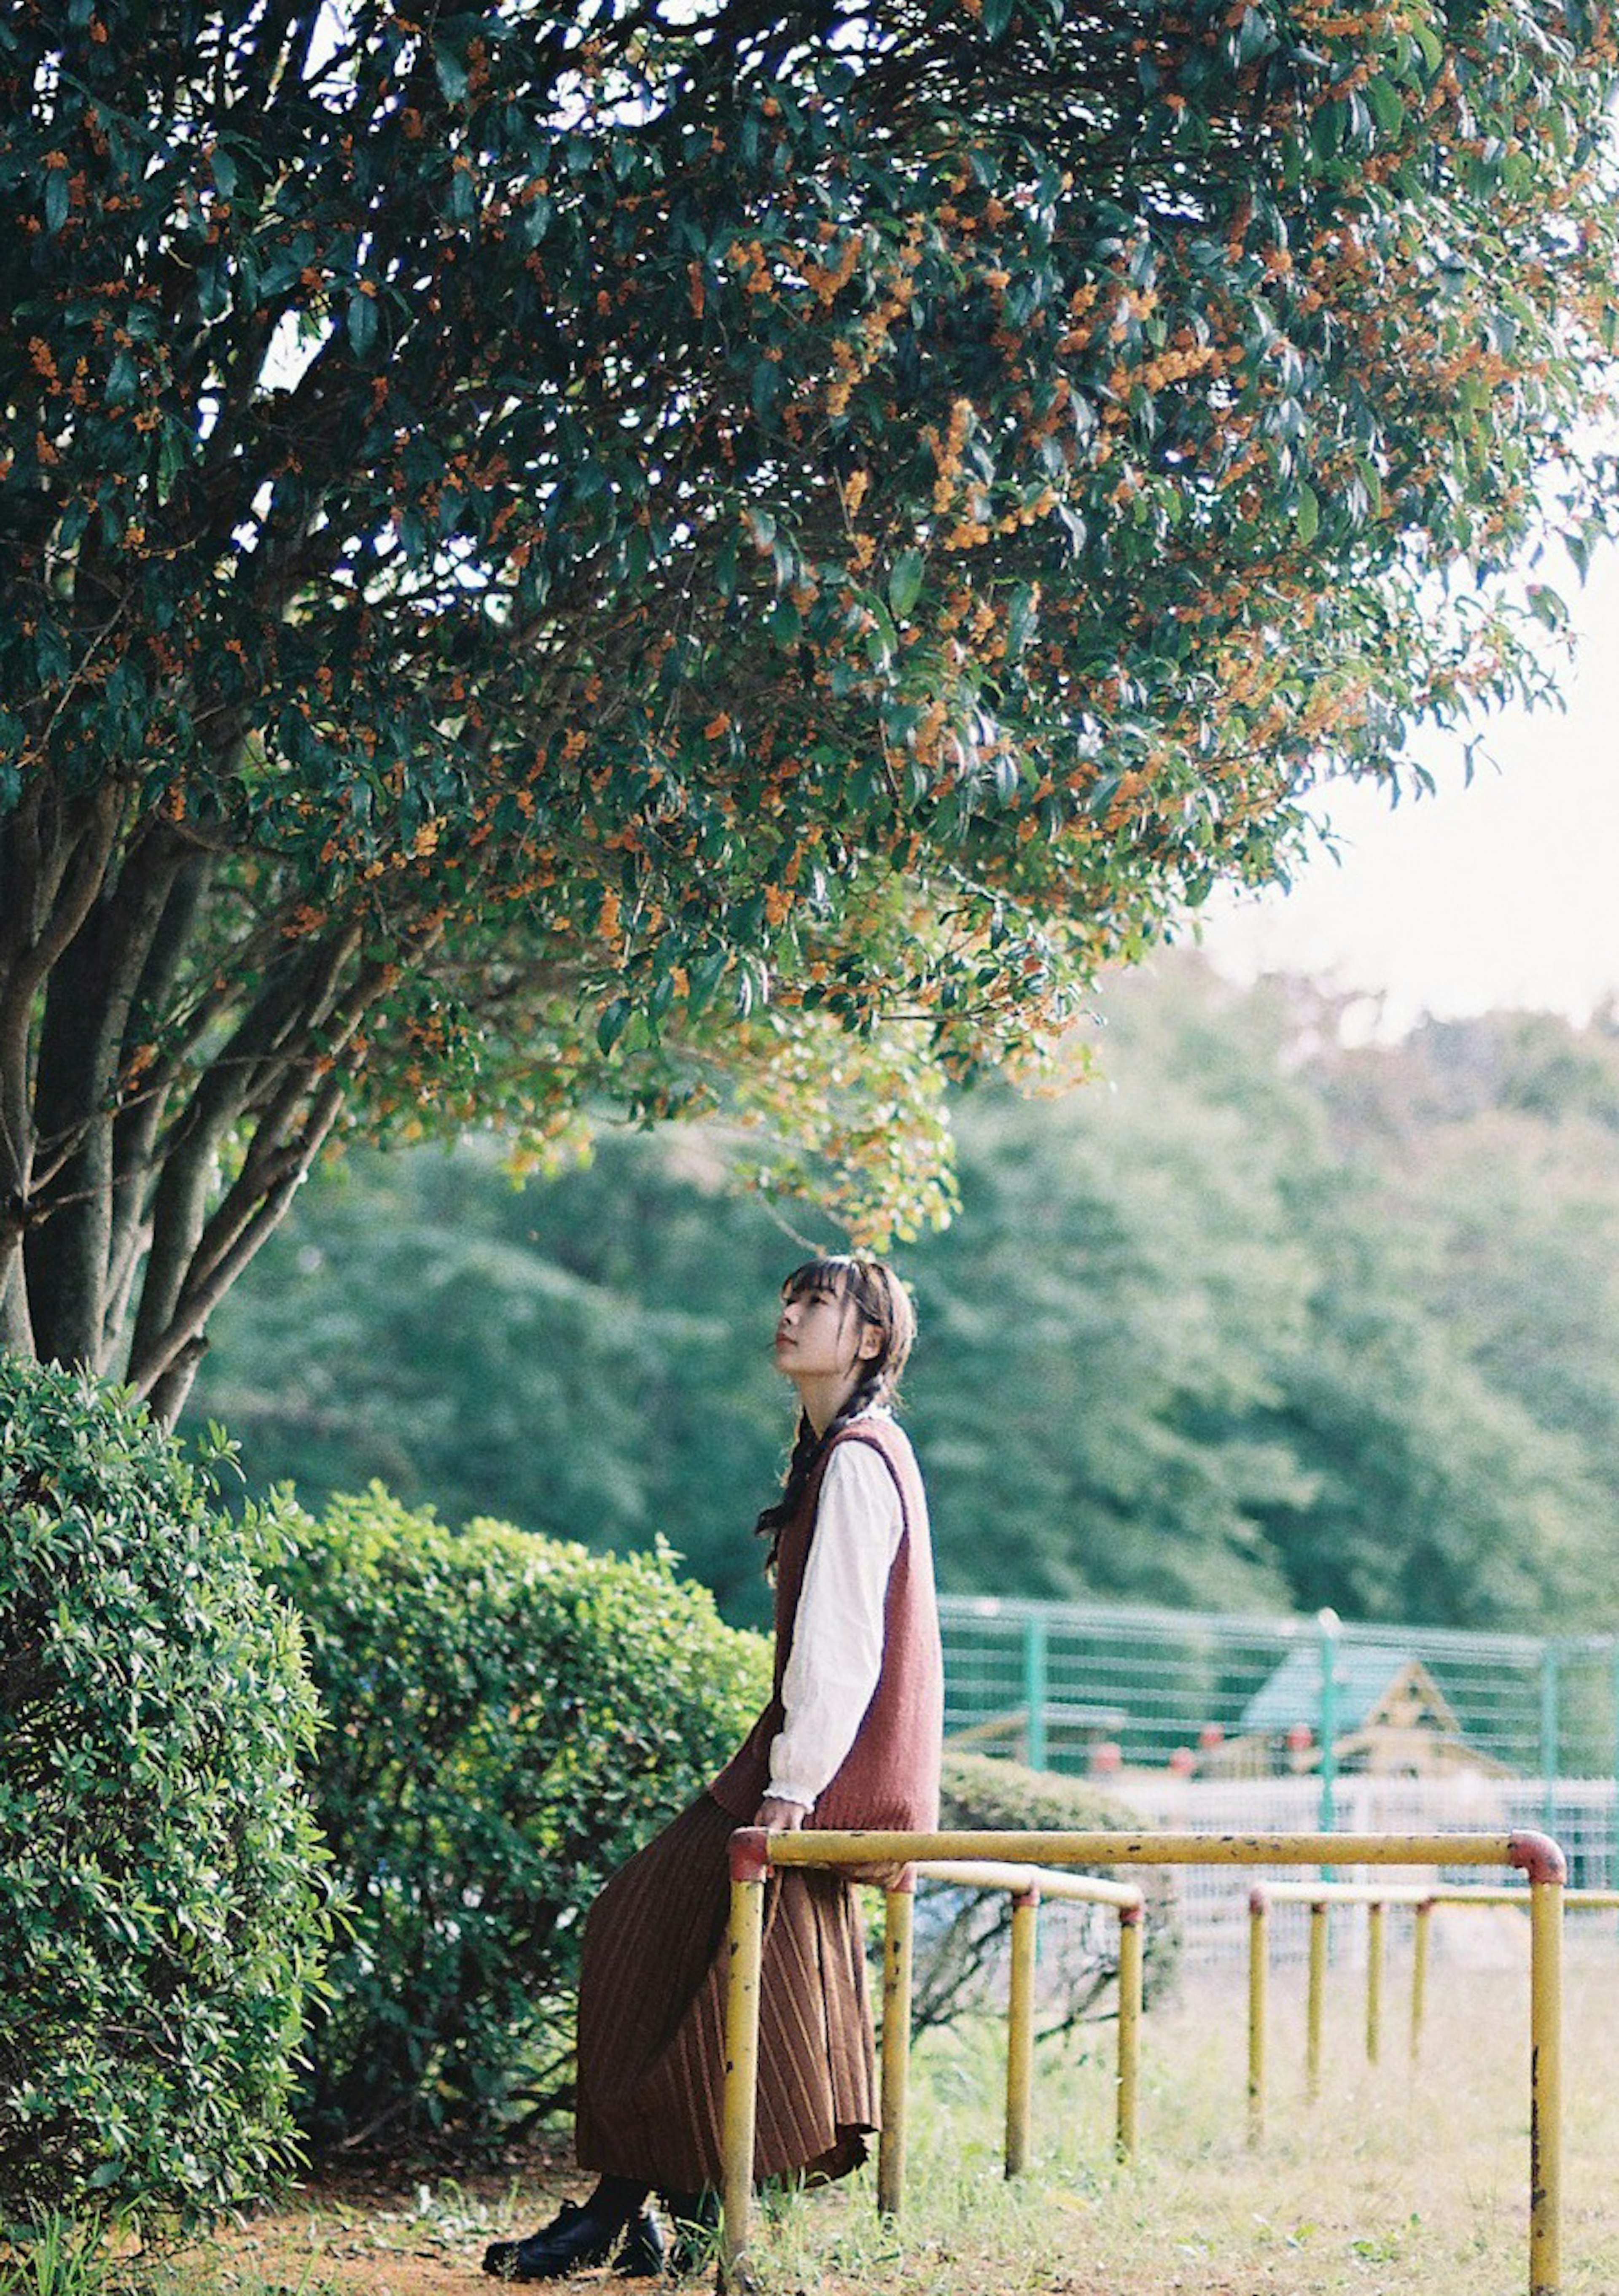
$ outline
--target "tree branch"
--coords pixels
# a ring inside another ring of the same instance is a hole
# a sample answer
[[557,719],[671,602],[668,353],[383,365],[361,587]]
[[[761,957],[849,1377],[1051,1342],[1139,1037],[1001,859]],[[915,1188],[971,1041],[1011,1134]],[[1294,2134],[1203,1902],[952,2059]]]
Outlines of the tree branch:
[[36,1153],[55,1157],[55,1172],[47,1188],[36,1184],[37,1218],[29,1222],[24,1255],[37,1345],[46,1358],[101,1367],[112,1245],[115,1126],[119,1081],[128,1016],[186,849],[161,824],[148,823],[49,976],[38,1038],[35,1095]]
[[327,944],[315,944],[289,958],[266,983],[258,1002],[206,1072],[160,1147],[161,1174],[152,1208],[152,1234],[130,1357],[130,1377],[145,1390],[176,1314],[193,1253],[204,1230],[217,1162],[230,1132],[266,1087],[266,1063],[299,1057],[288,1041],[296,1035],[304,1045],[329,1012],[338,979],[358,945],[358,926],[349,923]]
[[161,1423],[172,1426],[179,1416],[204,1348],[206,1324],[216,1306],[280,1222],[323,1145],[341,1107],[346,1091],[341,1077],[330,1071],[314,1100],[307,1120],[296,1144],[279,1162],[278,1177],[203,1283],[185,1286],[174,1319],[146,1362],[132,1369],[132,1382]]

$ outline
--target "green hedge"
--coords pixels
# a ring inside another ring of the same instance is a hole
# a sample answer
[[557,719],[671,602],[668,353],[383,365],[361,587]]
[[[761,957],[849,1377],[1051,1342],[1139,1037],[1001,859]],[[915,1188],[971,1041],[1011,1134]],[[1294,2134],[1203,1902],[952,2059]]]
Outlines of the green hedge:
[[334,1501],[322,1521],[285,1508],[290,1544],[277,1582],[304,1616],[311,1665],[328,1717],[312,1776],[319,1819],[351,1899],[349,1935],[332,1956],[329,1997],[308,2032],[305,2125],[318,2143],[447,2131],[476,2142],[567,2097],[581,1918],[606,1876],[707,1783],[732,1750],[768,1690],[765,1644],[721,1625],[707,1591],[678,1582],[667,1553],[617,1559],[484,1521],[454,1531],[372,1489]]
[[170,2212],[188,2223],[264,2190],[290,2156],[289,2071],[324,1925],[318,1848],[296,1774],[315,1727],[295,1623],[254,1575],[254,1532],[214,1512],[210,1480],[140,1412],[91,1379],[0,1356],[0,2218],[15,2225],[43,2210]]
[[[978,1892],[924,1882],[919,1884],[913,1980],[913,2021],[919,2030],[1004,2003],[1012,1903],[1005,1892]],[[1014,1761],[946,1747],[942,1784],[941,1825],[949,1830],[1111,1832],[1134,1828],[1135,1819],[1123,1802],[1085,1781],[1034,1770]],[[1040,1994],[1043,2030],[1056,2031],[1112,2010],[1117,1972],[1117,1920],[1109,1909],[1092,1910],[1051,1899],[1041,1911]],[[1173,1875],[1162,1867],[1097,1869],[1113,1877],[1139,1881],[1146,1898],[1143,1981],[1146,1997],[1162,1996],[1179,1962],[1180,1935]]]

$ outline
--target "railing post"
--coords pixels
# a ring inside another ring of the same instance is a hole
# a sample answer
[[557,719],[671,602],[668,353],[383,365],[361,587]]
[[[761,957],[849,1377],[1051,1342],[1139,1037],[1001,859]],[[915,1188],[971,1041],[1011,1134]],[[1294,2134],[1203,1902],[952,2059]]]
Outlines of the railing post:
[[1267,1900],[1263,1889],[1256,1887],[1250,1893],[1247,2109],[1249,2145],[1258,2144],[1263,2131],[1265,2099],[1265,2053],[1266,1983],[1268,1967]]
[[1325,1901],[1315,1901],[1310,1908],[1309,1954],[1305,2066],[1307,2099],[1313,2104],[1320,2096],[1322,2027],[1329,1939],[1329,1908]]
[[1005,2129],[1005,2176],[1010,2178],[1022,2175],[1026,2168],[1032,2095],[1034,1987],[1039,1891],[1032,1890],[1017,1894],[1012,1899]]
[[1026,1759],[1030,1769],[1043,1770],[1047,1764],[1046,1714],[1049,1696],[1048,1681],[1048,1625],[1044,1612],[1031,1611],[1025,1617],[1023,1644]]
[[1143,1984],[1144,1931],[1141,1906],[1120,1907],[1118,1950],[1119,2018],[1117,2052],[1117,2104],[1116,2152],[1122,2161],[1134,2159],[1138,2138],[1139,2048]]
[[1379,1900],[1368,1904],[1366,2010],[1366,2055],[1369,2065],[1378,2062],[1380,2042],[1381,2002],[1385,1936],[1385,1906]]
[[765,1883],[768,1874],[768,1837],[763,1829],[747,1828],[732,1834],[730,1855],[731,1889],[725,2013],[725,2060],[722,2128],[722,2227],[716,2284],[723,2292],[740,2286],[748,2240],[755,2150]]
[[1434,1909],[1434,1899],[1423,1900],[1415,1909],[1410,2029],[1410,2054],[1413,2064],[1419,2058],[1425,2005],[1426,1986],[1431,1924]]
[[878,2208],[883,2217],[897,2216],[903,2202],[905,2166],[912,2003],[913,1879],[908,1871],[900,1886],[887,1892],[883,1974],[883,2007],[878,2175]]
[[1558,2296],[1560,2285],[1561,2144],[1561,1948],[1566,1864],[1558,1846],[1542,1835],[1521,1834],[1510,1837],[1509,1859],[1529,1877],[1531,1923],[1531,2117],[1529,2296]]

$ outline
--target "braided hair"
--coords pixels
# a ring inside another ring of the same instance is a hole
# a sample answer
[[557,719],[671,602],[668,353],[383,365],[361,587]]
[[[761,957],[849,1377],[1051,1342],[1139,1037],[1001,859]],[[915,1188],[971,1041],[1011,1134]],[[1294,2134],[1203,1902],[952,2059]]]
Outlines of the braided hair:
[[789,1275],[781,1289],[783,1300],[796,1300],[811,1292],[830,1290],[854,1309],[863,1325],[879,1332],[880,1343],[874,1355],[859,1361],[857,1382],[846,1401],[824,1431],[818,1433],[806,1412],[801,1412],[780,1496],[759,1513],[755,1534],[771,1538],[765,1570],[774,1569],[783,1532],[796,1514],[805,1491],[825,1450],[849,1423],[868,1409],[897,1402],[900,1380],[915,1336],[916,1322],[910,1294],[886,1263],[861,1256],[828,1256],[805,1262]]

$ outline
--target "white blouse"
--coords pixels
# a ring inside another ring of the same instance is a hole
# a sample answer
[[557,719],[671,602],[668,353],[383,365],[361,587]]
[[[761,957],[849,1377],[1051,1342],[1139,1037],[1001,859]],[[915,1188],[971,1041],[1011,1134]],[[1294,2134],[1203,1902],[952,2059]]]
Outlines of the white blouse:
[[871,1445],[854,1440],[836,1447],[821,1486],[815,1526],[795,1620],[792,1645],[781,1685],[786,1719],[770,1745],[769,1795],[811,1809],[845,1760],[876,1688],[882,1661],[886,1596],[889,1575],[903,1535],[904,1515],[894,1477],[880,1454]]

